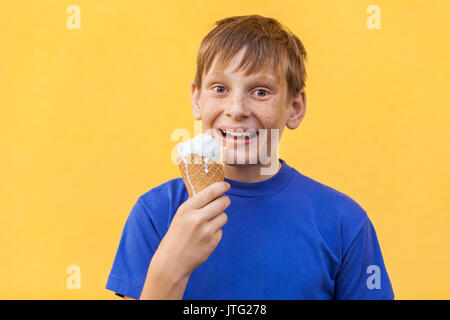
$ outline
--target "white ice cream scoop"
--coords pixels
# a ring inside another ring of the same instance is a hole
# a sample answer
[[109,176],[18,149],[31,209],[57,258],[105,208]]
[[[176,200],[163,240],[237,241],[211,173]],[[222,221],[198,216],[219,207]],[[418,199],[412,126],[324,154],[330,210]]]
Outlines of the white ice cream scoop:
[[220,145],[215,138],[208,134],[200,134],[191,139],[177,145],[178,149],[178,155],[183,158],[190,158],[192,154],[196,154],[203,157],[207,162],[209,158],[219,163],[221,154],[220,151]]

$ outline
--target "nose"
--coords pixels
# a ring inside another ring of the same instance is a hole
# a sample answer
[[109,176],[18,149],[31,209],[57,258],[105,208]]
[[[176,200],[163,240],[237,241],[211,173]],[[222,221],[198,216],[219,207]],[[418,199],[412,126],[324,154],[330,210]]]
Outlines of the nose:
[[232,118],[237,121],[250,117],[251,113],[249,109],[247,108],[246,104],[245,97],[241,95],[234,95],[232,101],[227,104],[225,111],[225,115]]

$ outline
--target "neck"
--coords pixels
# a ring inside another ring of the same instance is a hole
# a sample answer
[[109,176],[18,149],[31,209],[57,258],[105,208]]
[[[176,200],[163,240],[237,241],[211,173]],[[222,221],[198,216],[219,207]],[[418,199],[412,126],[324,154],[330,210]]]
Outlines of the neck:
[[260,182],[269,179],[275,175],[280,169],[282,165],[278,158],[272,159],[272,161],[265,165],[260,164],[244,165],[225,165],[224,172],[225,178],[236,181],[243,182],[251,183]]

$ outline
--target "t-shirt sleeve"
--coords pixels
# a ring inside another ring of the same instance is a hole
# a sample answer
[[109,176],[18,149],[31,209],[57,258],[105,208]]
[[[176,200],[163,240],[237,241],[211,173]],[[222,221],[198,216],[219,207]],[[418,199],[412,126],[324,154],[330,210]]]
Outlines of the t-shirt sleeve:
[[159,245],[161,239],[150,216],[146,207],[140,198],[133,207],[128,217],[123,230],[112,268],[107,281],[106,289],[113,291],[118,295],[122,297],[125,295],[137,299],[139,299],[147,274],[148,269],[151,259]]
[[335,299],[344,300],[390,300],[394,299],[394,295],[391,284],[384,262],[375,230],[368,216],[363,211],[362,220],[362,224],[353,232],[348,232],[343,236],[344,248],[342,260],[340,269],[336,278],[335,289]]

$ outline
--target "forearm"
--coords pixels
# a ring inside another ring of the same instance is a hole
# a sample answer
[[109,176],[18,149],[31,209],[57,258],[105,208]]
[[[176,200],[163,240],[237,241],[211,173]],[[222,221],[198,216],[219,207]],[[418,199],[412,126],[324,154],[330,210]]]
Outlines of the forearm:
[[189,275],[180,275],[176,274],[166,267],[157,259],[152,259],[148,271],[145,283],[141,294],[140,299],[145,300],[181,300],[185,291],[189,279]]

